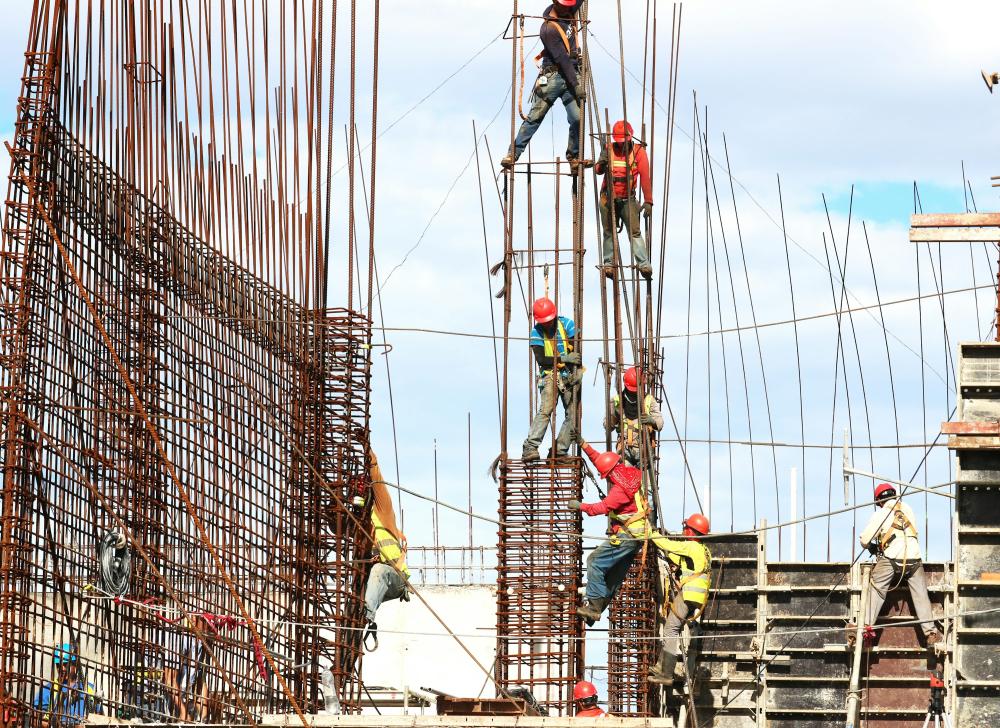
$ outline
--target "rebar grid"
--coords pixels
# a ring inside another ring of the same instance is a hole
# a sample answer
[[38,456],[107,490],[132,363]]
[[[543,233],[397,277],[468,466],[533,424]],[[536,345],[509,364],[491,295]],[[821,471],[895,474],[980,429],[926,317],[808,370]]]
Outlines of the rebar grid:
[[578,537],[582,527],[580,513],[566,508],[567,500],[582,498],[582,459],[575,457],[532,463],[507,459],[500,468],[500,521],[504,523],[499,532],[497,579],[497,632],[506,638],[497,641],[496,681],[499,689],[527,688],[550,714],[571,715],[573,685],[583,673],[583,623],[576,613],[581,577],[582,542]]
[[628,570],[625,580],[611,604],[609,612],[608,673],[608,698],[609,712],[615,715],[644,716],[658,716],[658,691],[647,680],[649,668],[655,662],[658,646],[656,589],[655,580],[657,575],[656,550],[650,543],[645,549],[645,557],[641,551]]
[[[316,709],[320,669],[330,667],[343,707],[356,710],[361,699],[357,675],[363,585],[370,545],[347,511],[351,493],[366,492],[371,321],[349,310],[309,311],[213,249],[77,142],[52,116],[54,56],[28,53],[12,157],[2,252],[2,318],[4,479],[0,565],[0,697],[4,725],[37,724],[50,718],[32,702],[55,675],[53,658],[62,643],[70,643],[86,682],[93,683],[105,713],[161,721],[235,721],[290,710],[292,695],[285,693],[264,655],[270,653],[301,706]],[[124,530],[134,568],[123,601],[101,594],[95,548],[104,534]],[[154,429],[194,509],[189,511],[152,440]],[[239,610],[239,601],[251,613],[264,642],[256,644]],[[114,348],[114,358],[82,296],[86,292]],[[211,557],[194,519],[199,519],[225,570]],[[129,391],[118,365],[125,369],[146,416]]]

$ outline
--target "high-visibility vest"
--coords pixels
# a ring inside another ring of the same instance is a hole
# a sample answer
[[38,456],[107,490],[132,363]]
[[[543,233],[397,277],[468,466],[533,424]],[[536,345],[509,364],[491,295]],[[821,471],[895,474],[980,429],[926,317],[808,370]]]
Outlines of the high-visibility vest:
[[[557,325],[556,336],[551,338],[547,337],[543,335],[544,347],[544,355],[548,358],[553,358],[557,350],[557,337],[562,343],[562,351],[566,353],[570,352],[569,338],[561,320],[556,320]],[[551,370],[542,370],[541,374],[546,374]],[[540,334],[542,329],[539,329]]]
[[631,144],[627,155],[619,155],[615,150],[615,145],[613,144],[608,147],[610,172],[612,183],[613,194],[615,198],[628,198],[637,187],[638,179],[638,166],[634,147]]
[[893,518],[891,527],[887,529],[880,539],[880,548],[884,551],[887,546],[897,535],[901,534],[905,537],[911,537],[916,538],[918,533],[915,527],[902,510],[900,501],[898,499],[892,507]]
[[641,485],[634,495],[634,501],[636,508],[635,513],[620,514],[615,511],[608,511],[609,518],[624,526],[627,531],[632,535],[638,537],[646,537],[649,528],[648,517],[649,509],[643,486]]
[[409,571],[405,561],[404,552],[398,540],[393,536],[391,532],[384,528],[378,516],[373,512],[371,516],[374,528],[374,535],[380,558],[383,562],[394,566],[401,571],[404,575],[409,576]]
[[680,574],[678,585],[684,600],[704,607],[707,601],[711,580],[711,552],[703,543],[693,540],[674,540],[661,535],[653,536],[653,543],[664,552],[669,561],[679,568]]
[[[638,449],[640,442],[640,435],[641,427],[637,418],[633,419],[626,417],[623,410],[622,415],[620,436],[618,442],[618,449]],[[647,415],[651,414],[654,399],[651,394],[647,394],[643,401],[642,413]],[[612,398],[612,403],[616,411],[620,407],[621,399],[618,394],[614,394]],[[652,437],[650,443],[652,447],[656,447],[656,439]]]

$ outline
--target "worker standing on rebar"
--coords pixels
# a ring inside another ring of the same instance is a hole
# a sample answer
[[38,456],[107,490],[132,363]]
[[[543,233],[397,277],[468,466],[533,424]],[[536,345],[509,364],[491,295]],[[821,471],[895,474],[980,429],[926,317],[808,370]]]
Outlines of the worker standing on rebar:
[[521,155],[540,126],[547,113],[557,100],[561,100],[565,108],[569,127],[568,145],[565,156],[574,169],[580,153],[580,108],[585,99],[586,93],[580,70],[581,57],[578,45],[578,30],[576,16],[583,4],[583,0],[556,0],[544,11],[539,36],[544,48],[538,59],[541,63],[539,74],[535,82],[532,95],[532,107],[521,125],[509,152],[501,161],[501,166],[509,170]]
[[406,538],[397,525],[392,500],[374,452],[369,449],[372,506],[371,511],[371,537],[373,541],[376,563],[372,566],[366,586],[364,599],[367,624],[365,639],[366,645],[371,640],[370,651],[377,648],[377,626],[375,619],[379,607],[386,601],[397,600],[409,602],[408,578],[410,573],[405,560]]
[[652,394],[646,393],[640,406],[638,390],[641,373],[634,365],[626,370],[623,377],[623,388],[621,392],[612,396],[608,415],[605,421],[605,429],[614,429],[618,432],[617,449],[626,463],[635,467],[640,467],[640,455],[643,436],[647,435],[647,442],[650,449],[646,454],[647,462],[651,459],[652,451],[656,444],[655,434],[662,429],[664,422],[658,403]]
[[[865,621],[865,636],[873,635],[871,628],[877,619],[889,590],[907,582],[915,611],[928,646],[938,643],[943,639],[935,624],[928,593],[913,510],[898,497],[895,487],[887,482],[876,485],[874,493],[876,511],[869,520],[860,536],[861,545],[878,557],[871,571],[871,586]],[[857,630],[850,624],[848,630],[848,642],[852,644]]]
[[598,699],[597,690],[592,682],[580,680],[575,684],[573,694],[575,706],[574,717],[602,717],[606,715],[605,711],[598,706]]
[[582,503],[575,499],[568,502],[569,509],[578,509],[590,516],[608,515],[610,536],[588,556],[585,602],[576,612],[592,624],[600,619],[602,613],[621,585],[628,570],[646,538],[653,534],[648,518],[649,510],[640,469],[621,463],[621,456],[615,452],[598,452],[585,441],[581,441],[581,447],[596,467],[601,478],[606,478],[610,486],[607,496],[595,503]]
[[615,252],[617,233],[624,227],[630,239],[634,265],[647,280],[651,279],[652,271],[647,248],[642,236],[638,201],[635,195],[637,187],[641,185],[643,200],[642,213],[648,223],[652,213],[652,185],[648,158],[644,145],[635,143],[633,139],[633,128],[626,120],[619,120],[614,124],[611,135],[611,143],[603,145],[602,153],[595,166],[595,173],[604,175],[599,202],[603,233],[602,258],[602,271],[606,277],[612,278],[617,268]]
[[652,538],[653,543],[662,553],[668,564],[668,574],[662,592],[665,598],[666,629],[658,661],[650,670],[649,681],[655,684],[672,685],[676,677],[682,677],[686,674],[682,666],[678,673],[674,673],[681,650],[681,633],[685,624],[695,622],[701,615],[707,602],[711,581],[711,552],[700,539],[710,532],[709,519],[700,513],[694,513],[683,521],[682,539],[673,539],[658,534]]
[[538,400],[538,410],[531,424],[529,432],[522,449],[522,459],[526,461],[539,460],[538,449],[545,434],[558,397],[564,405],[564,420],[556,438],[554,457],[565,457],[575,437],[577,407],[582,358],[579,352],[573,351],[573,340],[576,335],[575,323],[568,317],[558,316],[556,306],[550,298],[542,297],[533,303],[533,316],[535,324],[530,333],[529,344],[539,369],[537,378]]

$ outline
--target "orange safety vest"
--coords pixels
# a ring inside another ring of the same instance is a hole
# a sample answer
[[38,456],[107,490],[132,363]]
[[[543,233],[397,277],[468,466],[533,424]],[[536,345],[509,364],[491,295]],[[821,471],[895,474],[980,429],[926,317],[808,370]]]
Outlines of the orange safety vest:
[[625,198],[630,197],[637,187],[639,174],[634,147],[630,147],[628,155],[619,155],[615,150],[614,144],[609,146],[609,164],[614,198]]

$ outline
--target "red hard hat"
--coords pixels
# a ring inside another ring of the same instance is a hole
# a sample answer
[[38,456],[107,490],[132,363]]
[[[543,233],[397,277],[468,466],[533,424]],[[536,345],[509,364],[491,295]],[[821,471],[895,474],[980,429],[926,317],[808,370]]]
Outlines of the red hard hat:
[[557,315],[556,307],[553,301],[548,298],[544,297],[536,300],[533,305],[533,317],[537,323],[547,323],[555,319]]
[[612,136],[614,142],[621,143],[630,142],[633,134],[633,128],[627,121],[619,120],[613,125]]
[[578,0],[555,0],[555,2],[563,6],[570,7],[574,6]]
[[623,377],[624,388],[631,392],[636,392],[638,388],[638,382],[639,372],[636,367],[632,366],[626,370]]
[[573,694],[574,700],[583,700],[597,695],[596,687],[590,682],[586,681],[580,681],[575,684]]
[[895,496],[896,490],[894,485],[887,483],[881,483],[876,486],[874,492],[874,496],[876,501],[880,500],[884,493],[891,492]]
[[606,478],[618,463],[621,461],[620,454],[610,451],[599,453],[594,460],[595,465],[601,478]]
[[683,522],[683,526],[701,535],[707,535],[710,531],[710,525],[707,517],[700,513],[696,513],[691,515]]

